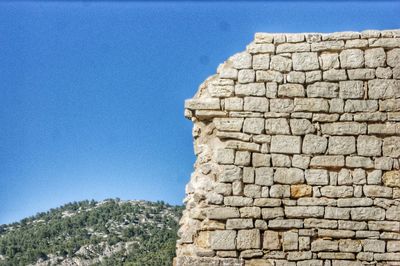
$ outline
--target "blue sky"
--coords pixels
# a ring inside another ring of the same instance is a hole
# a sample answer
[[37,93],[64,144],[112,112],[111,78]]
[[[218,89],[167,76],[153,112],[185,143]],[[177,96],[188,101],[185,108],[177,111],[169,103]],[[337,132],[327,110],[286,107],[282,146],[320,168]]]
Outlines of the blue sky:
[[184,196],[184,188],[190,176],[195,158],[193,154],[191,131],[192,123],[183,117],[183,101],[195,94],[199,84],[208,76],[215,72],[216,67],[229,56],[244,49],[257,31],[272,32],[326,32],[352,30],[400,28],[400,3],[395,1],[324,1],[218,2],[59,2],[20,2],[0,2],[0,224],[12,222],[70,201],[110,198],[162,200],[175,204],[181,203]]

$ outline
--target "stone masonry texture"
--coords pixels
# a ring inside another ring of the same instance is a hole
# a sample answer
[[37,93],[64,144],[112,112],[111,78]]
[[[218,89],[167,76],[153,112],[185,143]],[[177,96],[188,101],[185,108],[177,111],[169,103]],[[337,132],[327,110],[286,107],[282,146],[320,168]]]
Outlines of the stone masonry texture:
[[362,32],[339,32],[330,34],[308,33],[284,34],[256,33],[254,40],[244,51],[234,55],[218,67],[217,73],[201,84],[195,96],[185,102],[185,116],[193,122],[194,151],[197,157],[194,171],[186,188],[185,209],[180,225],[177,253],[174,264],[178,266],[192,265],[301,266],[400,265],[400,30],[367,30]]

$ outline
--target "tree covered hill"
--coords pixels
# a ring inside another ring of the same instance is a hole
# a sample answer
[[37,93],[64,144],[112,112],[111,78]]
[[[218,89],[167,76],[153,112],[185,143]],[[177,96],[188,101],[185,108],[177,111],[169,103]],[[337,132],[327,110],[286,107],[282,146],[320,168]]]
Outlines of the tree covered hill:
[[126,265],[130,266],[143,265],[171,265],[175,252],[176,233],[178,228],[178,222],[183,208],[179,206],[173,206],[160,202],[136,201],[122,201],[118,199],[108,199],[100,202],[90,201],[73,202],[60,207],[22,220],[20,222],[7,225],[0,225],[0,266],[27,265],[38,265],[42,266],[53,265]]

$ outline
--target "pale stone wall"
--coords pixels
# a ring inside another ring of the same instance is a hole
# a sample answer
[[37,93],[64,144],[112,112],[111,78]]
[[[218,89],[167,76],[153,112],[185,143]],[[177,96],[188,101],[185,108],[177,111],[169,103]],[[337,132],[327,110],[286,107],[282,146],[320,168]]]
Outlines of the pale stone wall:
[[217,74],[206,79],[193,99],[185,101],[185,115],[193,121],[194,150],[197,157],[194,171],[186,188],[186,209],[182,218],[175,265],[314,265],[318,266],[375,265],[400,265],[400,30],[370,31],[356,32],[289,34],[256,33],[254,42],[248,45],[246,51],[236,54],[218,67]]

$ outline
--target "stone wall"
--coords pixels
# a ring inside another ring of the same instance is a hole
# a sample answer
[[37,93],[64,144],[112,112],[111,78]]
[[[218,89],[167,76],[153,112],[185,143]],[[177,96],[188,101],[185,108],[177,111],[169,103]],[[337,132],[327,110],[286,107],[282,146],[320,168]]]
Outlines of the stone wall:
[[200,87],[194,98],[185,102],[185,116],[193,121],[194,150],[197,157],[194,171],[186,188],[186,209],[182,218],[175,265],[318,265],[400,265],[400,173],[399,168],[400,146],[400,30],[360,32],[342,32],[330,34],[279,34],[257,33],[254,40],[245,51],[234,55],[218,67],[217,74],[208,78]]

